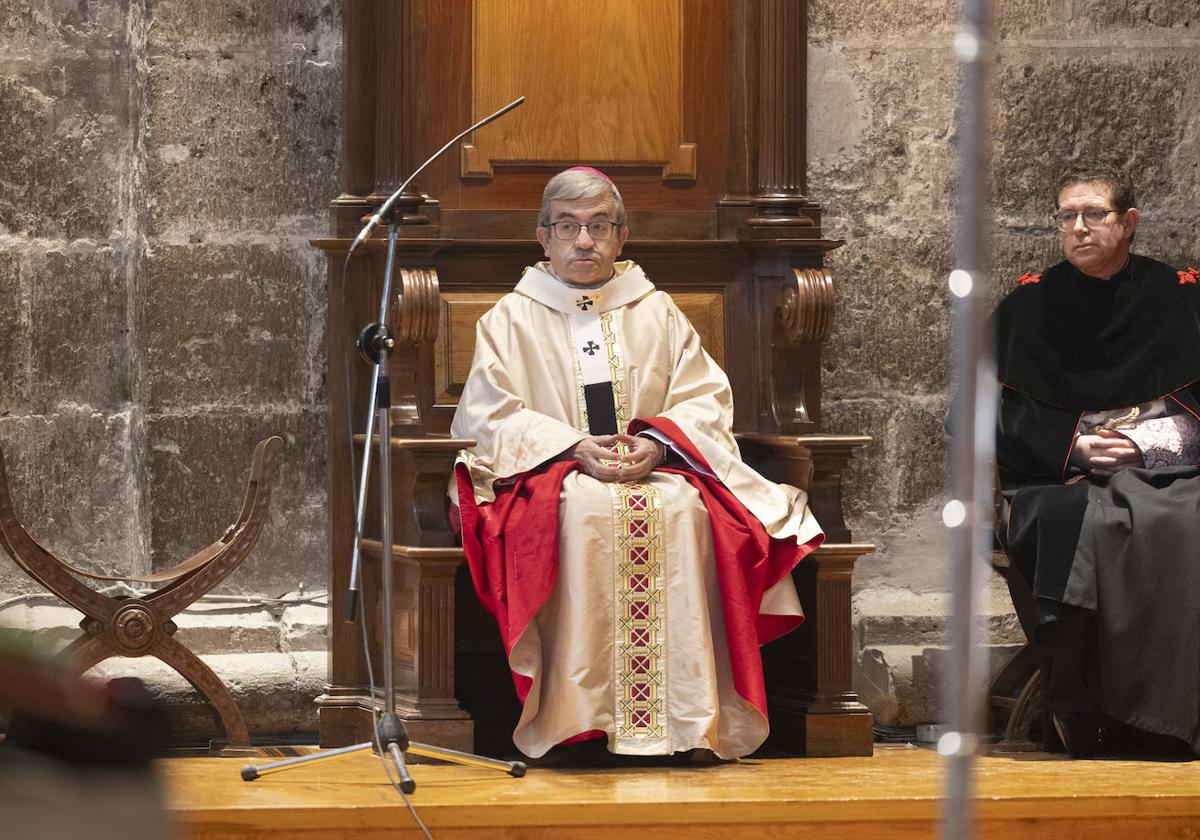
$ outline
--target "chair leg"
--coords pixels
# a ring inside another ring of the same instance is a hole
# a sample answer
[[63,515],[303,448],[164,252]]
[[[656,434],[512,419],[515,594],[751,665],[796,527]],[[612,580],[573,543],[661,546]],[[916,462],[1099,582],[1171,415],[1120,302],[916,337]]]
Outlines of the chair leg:
[[197,656],[172,637],[161,633],[148,652],[174,669],[208,700],[218,717],[226,740],[231,747],[250,747],[250,738],[244,718],[230,691],[220,678]]
[[991,728],[993,732],[1003,729],[1002,737],[994,749],[997,754],[1011,754],[1038,750],[1041,746],[1031,738],[1031,733],[1040,718],[1045,697],[1043,673],[1040,669],[1040,660],[1033,646],[1028,643],[1010,659],[989,687],[989,711],[992,718]]
[[1030,677],[1018,698],[1006,725],[1002,746],[1011,752],[1027,751],[1039,748],[1031,737],[1031,730],[1040,717],[1045,699],[1043,671],[1037,670]]
[[58,659],[67,664],[77,674],[81,675],[105,660],[118,654],[112,648],[99,638],[85,634],[78,637],[65,647],[58,655]]

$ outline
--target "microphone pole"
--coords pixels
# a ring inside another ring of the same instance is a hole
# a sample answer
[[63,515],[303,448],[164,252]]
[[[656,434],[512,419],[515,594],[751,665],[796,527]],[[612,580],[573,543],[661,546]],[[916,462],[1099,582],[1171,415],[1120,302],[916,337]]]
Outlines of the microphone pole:
[[361,546],[375,417],[379,419],[379,487],[381,542],[382,635],[384,682],[381,714],[375,706],[375,682],[367,640],[366,615],[362,616],[363,653],[371,689],[373,725],[372,741],[261,765],[248,765],[241,769],[242,780],[249,782],[267,774],[374,748],[383,757],[390,758],[397,777],[396,785],[403,795],[413,792],[417,786],[407,768],[406,754],[410,753],[462,765],[498,770],[518,778],[525,775],[526,765],[519,761],[508,762],[409,740],[405,724],[396,711],[393,632],[393,584],[390,449],[390,390],[386,371],[388,355],[396,344],[387,327],[388,306],[395,259],[397,224],[391,212],[393,204],[419,173],[460,139],[524,103],[522,96],[458,134],[416,169],[370,219],[349,248],[343,267],[343,278],[352,253],[381,221],[387,220],[389,226],[384,285],[377,322],[363,327],[356,342],[359,351],[373,363],[363,460],[358,491],[352,569],[347,601],[346,620],[354,621],[361,561]]
[[393,259],[395,247],[395,224],[390,220],[391,209],[399,197],[423,170],[466,135],[492,122],[525,102],[525,97],[521,96],[462,131],[439,149],[417,168],[383,204],[362,229],[351,244],[343,265],[343,278],[353,253],[384,219],[389,219],[390,226],[384,288],[377,322],[365,328],[359,335],[358,343],[360,351],[374,363],[369,391],[369,407],[362,467],[359,478],[350,582],[348,586],[345,613],[345,621],[354,622],[357,607],[365,508],[371,453],[370,442],[372,438],[377,396],[380,392],[380,379],[387,376],[380,361],[394,346],[394,341],[386,329],[387,314],[393,270]]

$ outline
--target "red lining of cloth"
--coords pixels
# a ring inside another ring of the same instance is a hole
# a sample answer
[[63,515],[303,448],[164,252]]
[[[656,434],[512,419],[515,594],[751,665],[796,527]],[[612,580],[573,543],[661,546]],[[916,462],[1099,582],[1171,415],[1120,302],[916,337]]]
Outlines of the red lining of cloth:
[[569,745],[606,737],[607,733],[602,730],[594,730],[585,731],[570,737],[561,742],[561,745]]
[[[464,552],[477,594],[486,609],[496,618],[508,655],[552,592],[558,571],[559,501],[564,478],[579,467],[575,461],[552,462],[544,471],[521,474],[501,483],[494,502],[476,505],[470,474],[463,463],[456,466]],[[773,540],[743,504],[720,481],[686,468],[670,467],[661,471],[679,474],[698,491],[709,515],[735,689],[766,717],[767,705],[758,646],[800,626],[803,617],[758,614],[763,594],[824,541],[823,533],[801,546],[793,539]],[[670,438],[673,444],[708,469],[707,462],[677,425],[663,417],[631,423],[630,433],[652,426]],[[522,704],[533,684],[529,677],[513,672],[514,684]],[[572,737],[572,742],[593,737],[590,732]]]

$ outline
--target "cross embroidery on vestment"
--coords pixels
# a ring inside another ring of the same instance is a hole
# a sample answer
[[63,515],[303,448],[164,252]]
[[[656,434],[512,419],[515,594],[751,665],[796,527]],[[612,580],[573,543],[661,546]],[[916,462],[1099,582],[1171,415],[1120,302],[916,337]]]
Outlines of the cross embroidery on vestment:
[[593,355],[600,349],[599,345],[592,341],[588,341],[588,343],[581,348],[582,350],[590,356]]
[[581,311],[585,312],[592,306],[596,304],[596,300],[585,295],[576,300],[576,305]]

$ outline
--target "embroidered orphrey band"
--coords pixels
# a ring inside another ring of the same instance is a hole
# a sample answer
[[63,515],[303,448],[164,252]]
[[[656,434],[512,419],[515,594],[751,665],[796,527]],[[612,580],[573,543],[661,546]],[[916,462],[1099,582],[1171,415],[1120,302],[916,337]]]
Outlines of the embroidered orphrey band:
[[629,404],[626,385],[626,369],[619,339],[614,324],[613,311],[601,313],[600,324],[603,341],[609,364],[613,400],[618,432],[626,434],[629,424]]
[[665,738],[667,733],[665,638],[665,599],[662,504],[658,491],[650,485],[614,482],[609,484],[613,496],[616,531],[616,630],[615,693],[616,733],[618,739],[647,738]]

